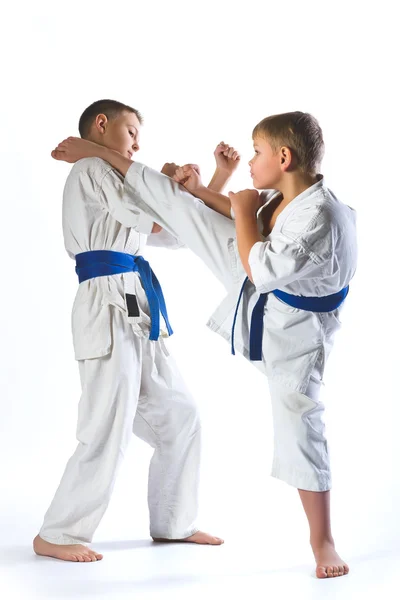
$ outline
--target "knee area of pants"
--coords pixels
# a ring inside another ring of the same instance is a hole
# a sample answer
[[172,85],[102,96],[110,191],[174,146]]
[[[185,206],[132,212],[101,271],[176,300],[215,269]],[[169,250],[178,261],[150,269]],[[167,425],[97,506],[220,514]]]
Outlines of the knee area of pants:
[[194,400],[190,397],[183,399],[180,397],[174,400],[173,405],[173,410],[177,410],[181,414],[183,414],[189,418],[195,418],[198,416],[199,412],[198,408]]
[[201,424],[201,420],[200,415],[198,408],[194,405],[188,405],[187,410],[187,419],[189,423],[190,421],[194,427],[195,425],[195,428],[200,428]]
[[175,430],[183,430],[193,432],[201,426],[199,411],[194,401],[189,397],[188,399],[184,399],[180,398],[174,399],[170,402],[166,411],[167,419],[173,426]]
[[185,409],[185,415],[183,419],[183,423],[185,424],[185,428],[189,428],[193,432],[200,430],[201,426],[201,420],[199,412],[196,406],[192,405],[188,405]]

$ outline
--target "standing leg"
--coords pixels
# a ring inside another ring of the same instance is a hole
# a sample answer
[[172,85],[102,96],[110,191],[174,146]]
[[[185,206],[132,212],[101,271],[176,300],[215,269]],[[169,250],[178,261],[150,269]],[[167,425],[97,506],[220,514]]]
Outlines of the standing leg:
[[113,345],[110,355],[100,358],[80,361],[82,392],[78,414],[77,438],[79,442],[75,452],[69,461],[54,498],[45,516],[43,525],[33,547],[37,553],[65,560],[91,560],[94,553],[81,544],[91,542],[94,533],[108,505],[114,485],[119,464],[131,437],[131,429],[138,402],[141,378],[141,340],[133,334],[132,327],[125,322],[123,314],[112,308],[111,312]]
[[310,526],[310,541],[316,562],[316,573],[318,578],[333,577],[349,573],[349,568],[336,552],[330,524],[330,493],[331,481],[328,446],[325,436],[325,427],[323,419],[324,405],[319,401],[320,382],[317,377],[311,377],[309,389],[303,394],[271,381],[270,386],[274,427],[274,458],[272,475],[297,488]]
[[236,283],[244,279],[246,275],[237,254],[235,225],[232,220],[212,210],[199,200],[195,198],[181,186],[166,176],[139,163],[133,163],[125,178],[125,188],[128,203],[134,201],[135,205],[149,215],[166,230],[176,237],[197,255],[211,270],[217,278],[228,290]]
[[335,550],[335,546],[331,530],[330,517],[330,491],[322,492],[316,492],[299,489],[300,497],[309,523],[310,531],[310,541],[317,565],[316,572],[318,578],[336,577],[349,573],[349,567],[340,557]]
[[222,543],[220,539],[199,531],[196,525],[198,506],[198,496],[201,438],[201,428],[199,416],[194,402],[184,383],[173,359],[167,352],[163,342],[148,342],[143,351],[143,362],[142,383],[139,403],[134,425],[134,433],[154,448],[154,453],[150,464],[148,498],[149,503],[151,536],[158,541],[167,541],[176,540],[197,543],[218,545]]

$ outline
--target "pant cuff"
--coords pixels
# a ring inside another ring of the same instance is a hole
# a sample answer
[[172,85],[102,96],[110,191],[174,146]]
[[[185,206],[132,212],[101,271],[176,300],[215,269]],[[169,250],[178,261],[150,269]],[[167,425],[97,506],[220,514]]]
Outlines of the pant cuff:
[[285,483],[298,489],[309,491],[322,492],[328,491],[332,488],[331,475],[329,471],[321,471],[314,473],[305,473],[294,467],[281,464],[278,459],[274,459],[271,472],[271,476],[285,482]]
[[57,537],[51,537],[47,536],[41,532],[39,532],[39,537],[45,541],[53,544],[60,545],[68,545],[77,544],[86,545],[87,542],[85,542],[80,539],[74,538],[70,536],[66,535],[62,535]]
[[183,540],[193,535],[199,531],[199,527],[195,527],[186,530],[182,532],[183,531],[173,531],[169,530],[168,532],[161,533],[160,530],[156,531],[151,529],[150,534],[153,539],[158,539],[179,540]]

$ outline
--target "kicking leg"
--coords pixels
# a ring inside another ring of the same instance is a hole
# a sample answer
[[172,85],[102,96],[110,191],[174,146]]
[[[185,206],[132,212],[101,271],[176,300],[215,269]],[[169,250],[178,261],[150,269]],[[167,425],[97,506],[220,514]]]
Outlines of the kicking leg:
[[134,201],[136,206],[148,214],[165,229],[177,238],[197,255],[211,270],[218,279],[228,290],[234,284],[245,279],[246,275],[240,262],[237,251],[235,226],[232,220],[212,210],[199,200],[195,198],[176,182],[164,175],[146,166],[135,162],[130,168],[125,179],[125,190],[130,202]]

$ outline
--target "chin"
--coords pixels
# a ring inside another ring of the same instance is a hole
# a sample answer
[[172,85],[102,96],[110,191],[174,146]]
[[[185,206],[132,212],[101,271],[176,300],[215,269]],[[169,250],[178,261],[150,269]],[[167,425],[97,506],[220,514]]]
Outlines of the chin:
[[258,183],[256,187],[260,190],[275,189],[273,184],[269,181],[265,181],[260,184]]

